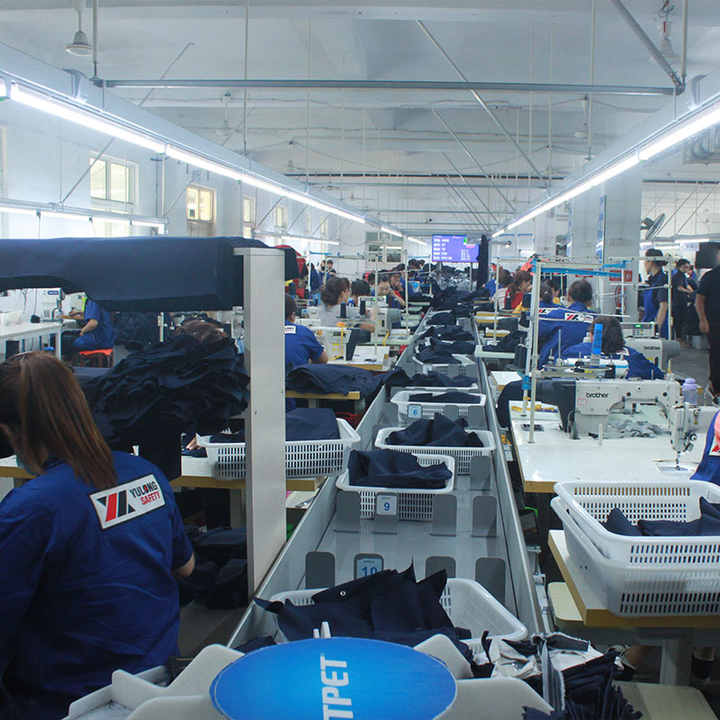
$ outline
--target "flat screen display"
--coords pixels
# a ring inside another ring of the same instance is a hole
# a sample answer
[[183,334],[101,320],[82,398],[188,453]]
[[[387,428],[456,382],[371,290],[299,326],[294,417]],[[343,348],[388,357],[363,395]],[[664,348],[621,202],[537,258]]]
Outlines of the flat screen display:
[[467,245],[467,235],[433,235],[432,240],[432,262],[467,263],[472,263],[476,261],[477,257],[477,246],[473,245]]

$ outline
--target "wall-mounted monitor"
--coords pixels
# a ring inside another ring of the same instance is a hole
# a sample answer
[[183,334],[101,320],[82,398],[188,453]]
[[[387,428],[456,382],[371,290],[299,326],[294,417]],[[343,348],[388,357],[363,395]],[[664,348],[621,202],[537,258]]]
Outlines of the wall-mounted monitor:
[[477,246],[473,244],[468,244],[468,239],[466,235],[433,235],[432,240],[432,262],[469,263],[476,262],[478,251]]

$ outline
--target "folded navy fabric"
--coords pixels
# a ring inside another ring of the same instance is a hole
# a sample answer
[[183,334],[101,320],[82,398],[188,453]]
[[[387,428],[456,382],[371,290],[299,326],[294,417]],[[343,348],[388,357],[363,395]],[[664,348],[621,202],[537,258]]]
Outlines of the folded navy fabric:
[[471,355],[475,352],[476,343],[473,341],[464,341],[446,340],[435,338],[429,338],[430,347],[442,351],[465,355]]
[[430,318],[427,319],[426,324],[430,326],[444,325],[454,325],[456,321],[456,317],[454,311],[449,311],[445,312],[434,313]]
[[416,354],[416,358],[421,362],[425,364],[458,364],[461,362],[448,351],[430,347],[422,350]]
[[226,338],[210,343],[202,343],[188,335],[179,335],[130,355],[101,376],[85,381],[82,386],[96,421],[104,436],[112,445],[139,441],[158,434],[158,430],[210,434],[227,426],[230,416],[241,413],[247,405],[249,377],[244,368],[243,358],[232,339]]
[[425,393],[414,393],[409,396],[409,401],[415,402],[436,403],[480,404],[481,400],[480,396],[458,391],[450,391],[441,394]]
[[386,397],[390,398],[392,387],[469,387],[477,382],[475,379],[469,376],[457,376],[453,378],[443,373],[432,371],[426,374],[420,373],[410,376],[402,369],[398,368],[389,373],[385,381]]
[[636,526],[632,524],[618,508],[614,508],[609,515],[604,525],[607,530],[616,534],[627,536],[666,537],[695,537],[720,535],[720,505],[711,503],[704,498],[699,499],[700,517],[689,522],[665,520],[639,520]]
[[373,373],[364,369],[330,364],[308,364],[295,367],[287,374],[286,383],[286,388],[297,392],[308,393],[334,393],[347,394],[354,391],[359,391],[362,397],[368,397],[376,391],[385,379],[385,375]]
[[[337,420],[333,410],[326,408],[297,408],[286,413],[286,441],[304,441],[334,439],[339,439],[339,434]],[[210,440],[214,443],[232,443],[245,442],[244,420],[237,433],[226,433],[213,435]]]
[[421,335],[421,339],[436,338],[440,340],[465,341],[473,341],[474,339],[472,334],[457,325],[449,325],[447,326],[432,326]]
[[468,433],[465,430],[468,422],[462,418],[453,421],[439,413],[435,413],[433,420],[417,420],[403,430],[393,432],[388,435],[387,444],[394,445],[453,447],[484,447],[478,435],[474,432]]
[[351,451],[348,463],[349,479],[350,485],[363,486],[437,490],[445,487],[452,474],[445,464],[441,462],[425,467],[421,467],[413,454],[390,450],[372,450],[370,451]]

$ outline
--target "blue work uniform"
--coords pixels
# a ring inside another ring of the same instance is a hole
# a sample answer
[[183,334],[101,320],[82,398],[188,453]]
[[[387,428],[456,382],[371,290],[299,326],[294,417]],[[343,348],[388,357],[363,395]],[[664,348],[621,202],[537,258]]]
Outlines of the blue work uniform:
[[85,323],[94,318],[98,323],[98,326],[92,331],[78,337],[73,344],[73,348],[78,351],[85,351],[101,349],[108,349],[114,346],[115,335],[110,314],[99,305],[92,300],[88,299],[85,306],[84,315]]
[[[611,359],[623,360],[628,363],[628,378],[636,378],[648,380],[655,379],[664,379],[664,374],[662,370],[648,360],[644,355],[633,348],[626,347],[619,353],[601,356]],[[562,354],[562,358],[585,357],[592,355],[592,343],[584,342],[567,348]]]
[[490,295],[490,298],[494,296],[497,288],[495,279],[490,279],[484,286],[488,291]]
[[9,493],[0,505],[0,669],[7,667],[4,681],[21,717],[40,720],[64,718],[69,702],[108,684],[115,669],[136,673],[164,663],[177,652],[179,621],[178,588],[172,571],[187,563],[193,554],[169,483],[160,470],[145,459],[118,452],[112,454],[119,484],[108,490],[97,491],[80,479],[65,462],[48,463],[43,474]]
[[306,364],[311,361],[316,362],[324,352],[324,348],[310,329],[304,326],[291,323],[285,323],[285,357],[286,367],[291,368]]
[[585,305],[579,302],[575,302],[567,308],[559,307],[542,316],[538,326],[538,341],[541,349],[538,358],[538,367],[542,367],[547,361],[551,355],[558,356],[558,346],[560,342],[560,358],[567,348],[582,342],[588,330],[594,319],[594,314],[588,311]]
[[[652,276],[648,280],[649,287],[643,291],[643,310],[644,308],[643,322],[654,322],[658,314],[660,303],[668,301],[668,279],[667,274],[661,271]],[[668,327],[668,314],[666,313],[665,319],[660,330],[660,336],[667,339]]]
[[702,458],[695,473],[691,478],[693,480],[705,481],[720,485],[720,412],[715,414],[706,435],[706,442]]

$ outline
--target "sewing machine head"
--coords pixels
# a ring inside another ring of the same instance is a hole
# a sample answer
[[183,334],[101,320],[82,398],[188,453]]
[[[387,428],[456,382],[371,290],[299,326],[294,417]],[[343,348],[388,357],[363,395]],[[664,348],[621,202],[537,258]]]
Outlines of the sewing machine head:
[[[576,385],[575,408],[575,426],[578,434],[598,433],[600,427],[605,428],[612,413],[621,413],[629,417],[642,415],[643,406],[659,407],[662,414],[660,419],[666,424],[671,415],[672,408],[680,402],[680,385],[674,380],[638,380],[634,381],[622,380],[579,380]],[[656,425],[658,420],[657,415],[650,420]]]
[[676,454],[676,461],[681,453],[692,450],[696,441],[704,442],[707,431],[718,409],[716,406],[692,406],[686,403],[679,403],[671,409],[670,420],[670,439],[671,445]]

